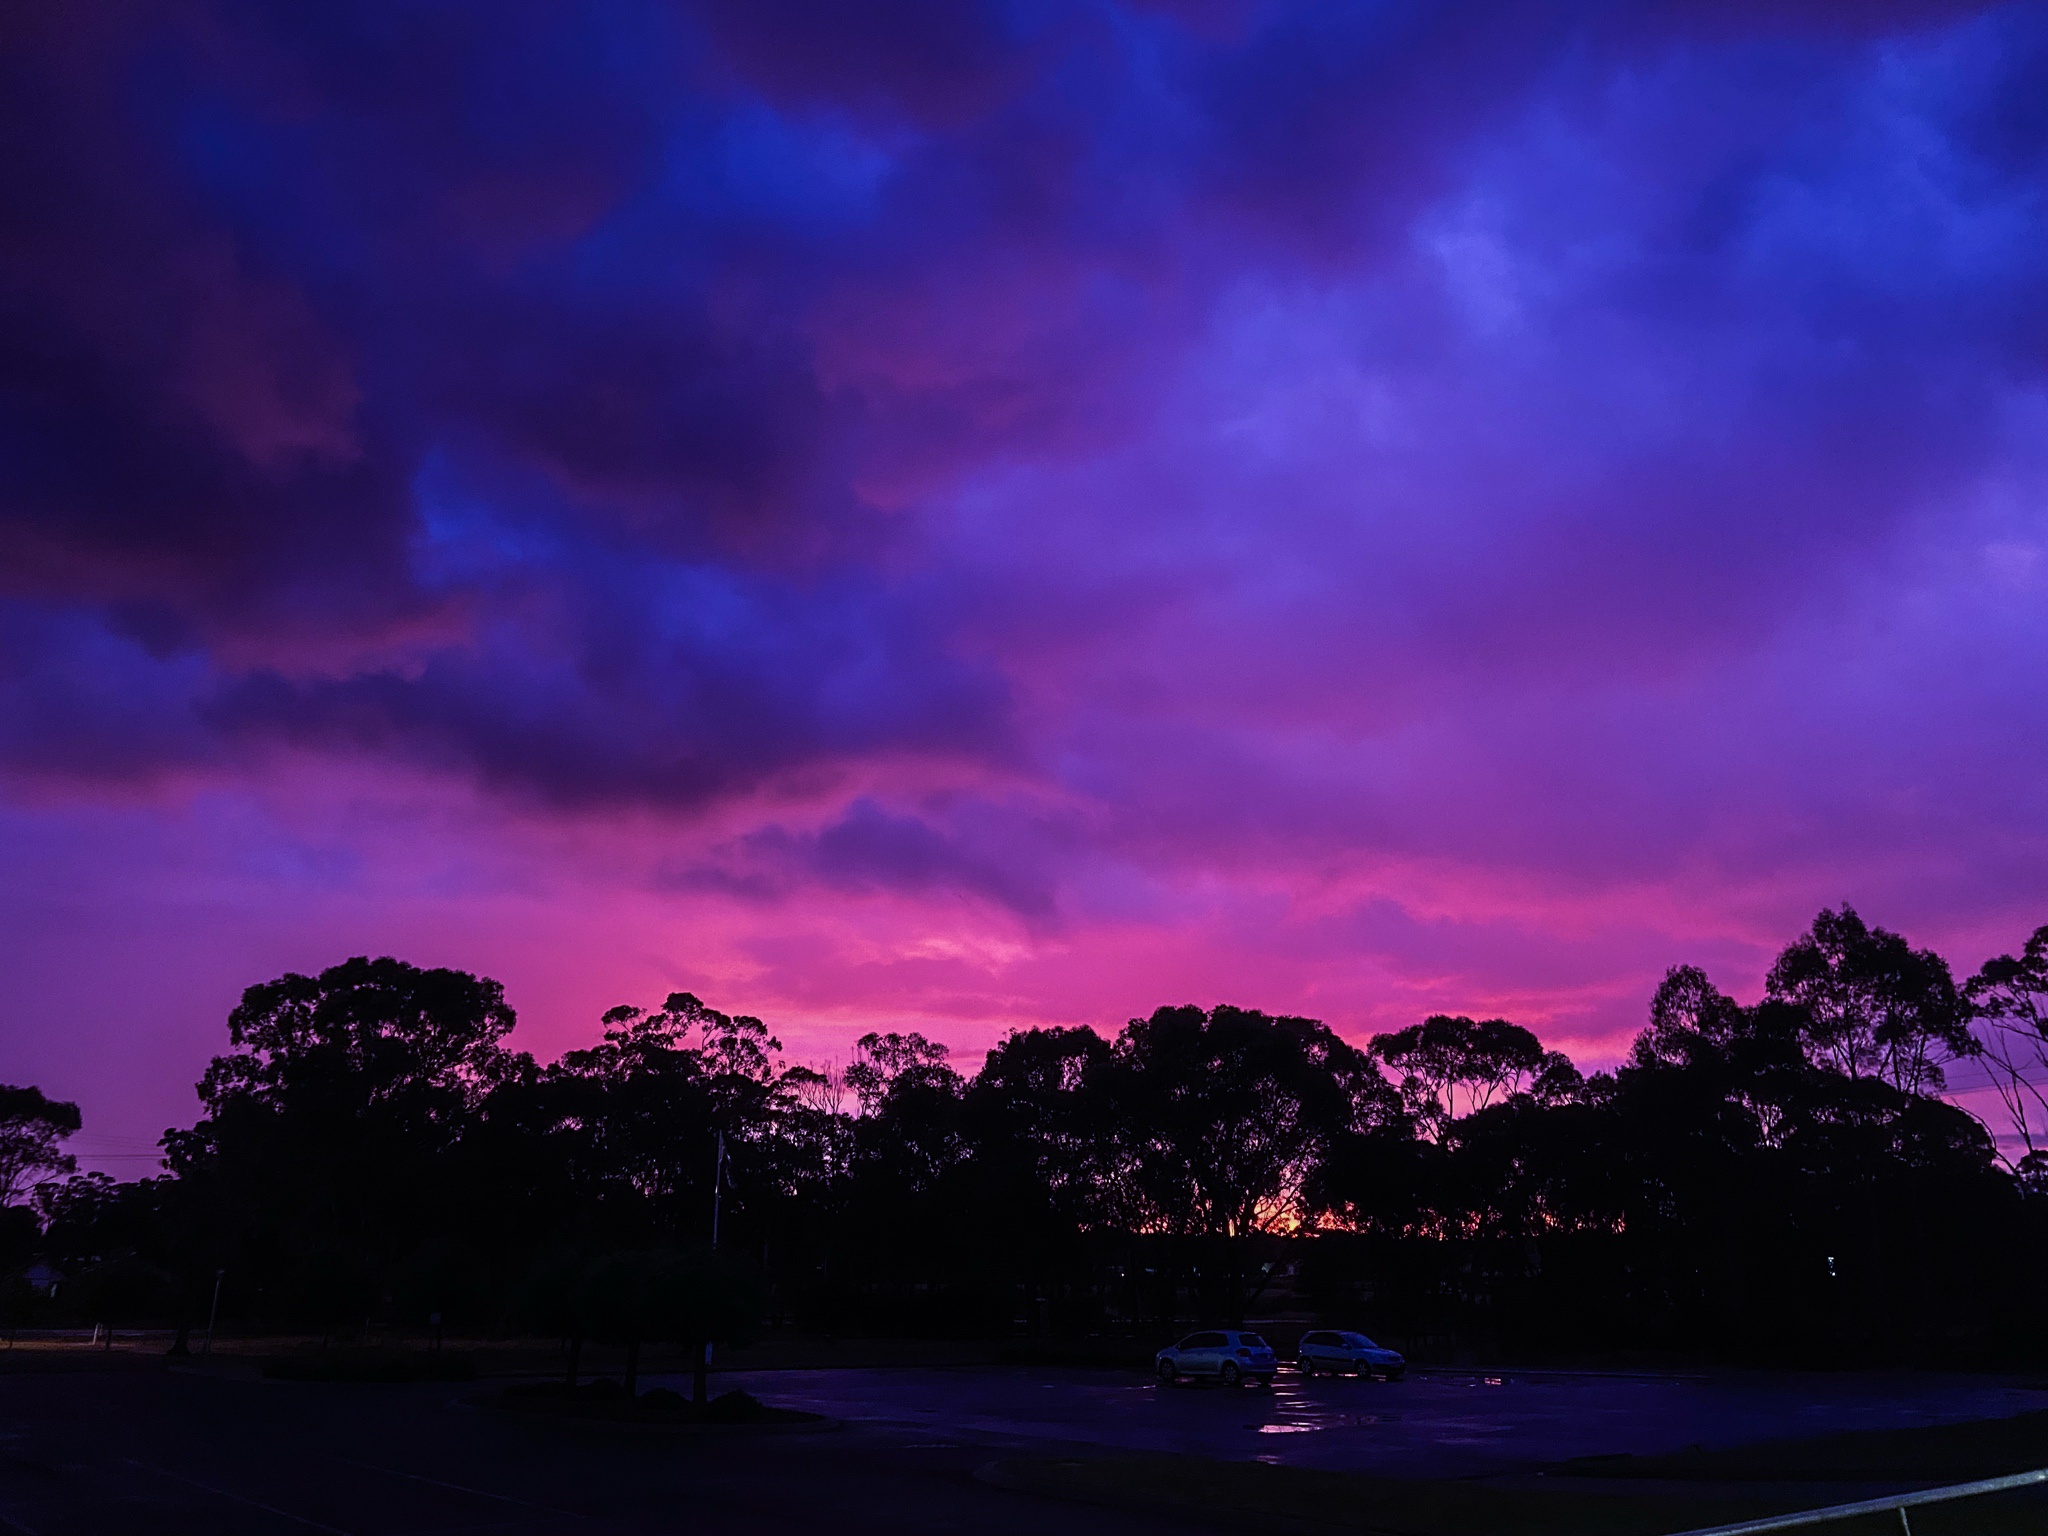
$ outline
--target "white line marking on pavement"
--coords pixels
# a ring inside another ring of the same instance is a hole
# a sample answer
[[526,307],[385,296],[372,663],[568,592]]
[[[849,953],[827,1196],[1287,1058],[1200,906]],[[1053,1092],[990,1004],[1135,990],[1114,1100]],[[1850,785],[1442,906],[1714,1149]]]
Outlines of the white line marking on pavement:
[[253,1507],[292,1522],[336,1536],[352,1536],[347,1532],[289,1512],[216,1486],[132,1459],[126,1459],[129,1465],[188,1485],[232,1501]]

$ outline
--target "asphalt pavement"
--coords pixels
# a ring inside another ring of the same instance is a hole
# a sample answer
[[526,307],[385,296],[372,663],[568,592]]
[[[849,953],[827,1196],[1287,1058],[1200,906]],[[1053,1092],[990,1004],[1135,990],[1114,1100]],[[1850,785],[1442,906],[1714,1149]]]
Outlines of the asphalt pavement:
[[[874,1432],[966,1441],[1007,1453],[1076,1453],[1090,1449],[1174,1453],[1407,1477],[1467,1477],[1530,1470],[1575,1457],[1719,1447],[1861,1429],[1917,1427],[2048,1409],[2048,1390],[2014,1381],[1923,1373],[1716,1373],[1712,1375],[1624,1375],[1557,1372],[1424,1372],[1393,1382],[1321,1377],[1308,1381],[1286,1368],[1271,1388],[1163,1387],[1141,1373],[1025,1368],[740,1372],[720,1380],[777,1403],[838,1417]],[[662,1378],[663,1384],[687,1390],[687,1378]]]
[[[119,1374],[25,1374],[0,1377],[0,1531],[22,1536],[287,1536],[608,1536],[612,1533],[954,1533],[1043,1536],[1051,1505],[974,1479],[987,1453],[972,1446],[849,1428],[799,1435],[722,1434],[538,1421],[474,1408],[480,1388],[335,1386],[132,1372]],[[1063,1534],[1161,1536],[1187,1527],[1123,1513],[1057,1506]]]
[[1412,1376],[1401,1383],[1283,1379],[1274,1389],[1162,1388],[1135,1373],[961,1368],[747,1372],[720,1377],[771,1402],[827,1413],[839,1426],[801,1434],[712,1433],[531,1420],[477,1406],[490,1387],[273,1384],[161,1370],[0,1376],[0,1531],[23,1536],[278,1536],[315,1531],[334,1536],[540,1536],[619,1532],[1031,1533],[1156,1535],[1189,1528],[1173,1519],[1047,1503],[977,1481],[975,1470],[997,1456],[1151,1450],[1419,1476],[1504,1473],[1573,1455],[1728,1444],[1841,1429],[1952,1421],[2048,1407],[2048,1393],[1984,1380],[1896,1377],[1685,1379],[1502,1374]]

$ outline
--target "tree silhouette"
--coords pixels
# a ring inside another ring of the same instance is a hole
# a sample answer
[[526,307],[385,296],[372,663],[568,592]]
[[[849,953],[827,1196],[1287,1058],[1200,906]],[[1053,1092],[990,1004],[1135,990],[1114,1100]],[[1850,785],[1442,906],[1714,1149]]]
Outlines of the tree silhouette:
[[1464,1113],[1472,1113],[1509,1094],[1551,1066],[1553,1092],[1565,1089],[1569,1082],[1532,1032],[1498,1018],[1477,1022],[1465,1016],[1432,1015],[1417,1026],[1374,1036],[1368,1048],[1401,1077],[1402,1103],[1432,1134],[1441,1135],[1449,1122],[1459,1116],[1459,1094],[1464,1096]]
[[1385,1084],[1366,1056],[1317,1021],[1222,1006],[1209,1010],[1185,1006],[1163,1009],[1124,1028],[1102,1068],[1102,1081],[1117,1100],[1114,1186],[1124,1218],[1141,1230],[1227,1236],[1292,1225],[1305,1216],[1302,1195],[1315,1158],[1347,1132],[1380,1123],[1396,1113]]
[[1868,927],[1850,905],[1818,913],[1809,931],[1783,950],[1766,978],[1766,997],[1803,1010],[1807,1050],[1813,1059],[1851,1078],[1874,1077],[1910,1094],[1938,1091],[1945,1085],[1942,1062],[1979,1051],[1947,963],[1931,950],[1914,950],[1898,933]]
[[1116,1159],[1118,1104],[1110,1084],[1113,1050],[1095,1031],[1079,1028],[1048,1028],[1013,1032],[992,1049],[967,1092],[968,1129],[987,1177],[1000,1191],[1005,1207],[1014,1213],[1033,1211],[1069,1227],[1084,1228],[1102,1223],[1108,1215],[1103,1196]]
[[1971,1016],[1983,1026],[1977,1036],[2014,1130],[2024,1148],[2023,1160],[2035,1176],[2048,1176],[2048,1154],[2035,1135],[2037,1119],[2048,1136],[2048,924],[2034,930],[2019,956],[2003,955],[1987,961],[1965,986],[1964,999]]
[[228,1021],[232,1052],[213,1059],[198,1089],[206,1113],[192,1130],[166,1134],[166,1164],[212,1214],[222,1252],[197,1261],[209,1270],[232,1250],[237,1266],[253,1265],[277,1301],[300,1297],[324,1326],[337,1327],[359,1305],[358,1321],[397,1287],[422,1244],[440,1239],[462,1192],[452,1183],[462,1143],[488,1093],[529,1067],[500,1044],[516,1022],[498,983],[451,970],[424,970],[396,960],[357,957],[312,977],[294,974],[248,989]]
[[[685,994],[604,1014],[598,1041],[545,1066],[506,1047],[512,1017],[493,981],[366,958],[249,989],[201,1089],[205,1117],[166,1138],[170,1175],[122,1185],[100,1175],[40,1180],[6,1235],[14,1261],[101,1280],[23,1302],[80,1320],[97,1284],[161,1272],[181,1321],[228,1268],[230,1305],[290,1327],[421,1326],[432,1311],[457,1328],[523,1326],[578,1339],[640,1345],[743,1335],[757,1312],[822,1332],[1109,1333],[1142,1319],[1235,1318],[1290,1264],[1337,1322],[1549,1345],[1599,1338],[1636,1347],[1868,1359],[1955,1327],[2041,1337],[2024,1287],[2048,1259],[2048,1161],[2036,1151],[2003,1168],[1985,1128],[1937,1095],[1943,1062],[1975,1048],[1974,1025],[2021,1108],[2038,1107],[2048,928],[1983,967],[1959,994],[1942,960],[1844,909],[1825,912],[1778,959],[1761,1000],[1740,1004],[1695,966],[1668,971],[1623,1062],[1591,1076],[1508,1021],[1440,1013],[1357,1048],[1321,1021],[1225,1006],[1162,1008],[1107,1039],[1088,1027],[1015,1031],[965,1077],[940,1043],[900,1030],[863,1036],[842,1078],[785,1063],[766,1024]],[[22,1096],[16,1169],[53,1170],[66,1107]],[[719,1256],[706,1254],[721,1140]]]
[[855,1058],[843,1075],[864,1115],[876,1114],[899,1080],[921,1078],[937,1084],[949,1073],[957,1084],[958,1078],[947,1064],[947,1048],[916,1033],[868,1033],[857,1040]]
[[17,1204],[41,1177],[75,1172],[76,1160],[60,1150],[58,1143],[81,1130],[82,1120],[77,1104],[48,1099],[39,1088],[0,1085],[0,1206]]

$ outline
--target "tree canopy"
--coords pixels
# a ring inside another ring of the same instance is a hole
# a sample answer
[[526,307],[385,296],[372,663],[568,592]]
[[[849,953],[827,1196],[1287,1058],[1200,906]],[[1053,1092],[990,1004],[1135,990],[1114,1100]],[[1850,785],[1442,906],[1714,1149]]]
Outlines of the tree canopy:
[[77,1104],[50,1100],[38,1088],[0,1085],[0,1206],[12,1206],[21,1200],[42,1177],[75,1171],[75,1159],[61,1150],[59,1143],[81,1130],[81,1116]]
[[367,957],[249,988],[202,1083],[198,1124],[166,1135],[169,1174],[129,1185],[70,1171],[56,1145],[79,1118],[31,1089],[0,1090],[15,1192],[32,1182],[41,1245],[100,1307],[191,1309],[224,1266],[248,1315],[321,1328],[436,1311],[489,1327],[546,1326],[577,1337],[688,1341],[736,1336],[761,1316],[830,1329],[975,1331],[1106,1326],[1111,1319],[1242,1316],[1283,1269],[1339,1310],[1364,1298],[1407,1329],[1509,1329],[1528,1339],[1576,1326],[1644,1344],[1704,1337],[1798,1350],[1905,1336],[1945,1319],[2017,1315],[2016,1280],[2048,1256],[2048,1197],[2023,1117],[2015,1152],[1940,1094],[1946,1068],[1981,1051],[2016,1074],[2010,1102],[2024,1112],[2048,994],[2048,927],[1956,987],[1944,961],[1843,908],[1824,912],[1779,955],[1756,1002],[1740,1003],[1695,966],[1667,972],[1625,1057],[1590,1075],[1510,1020],[1439,1013],[1356,1046],[1320,1020],[1227,1005],[1163,1007],[1107,1036],[1082,1026],[1014,1030],[969,1073],[941,1043],[901,1028],[864,1034],[844,1072],[787,1062],[767,1024],[682,993],[604,1013],[594,1042],[545,1065],[509,1047],[515,1017],[492,980]]

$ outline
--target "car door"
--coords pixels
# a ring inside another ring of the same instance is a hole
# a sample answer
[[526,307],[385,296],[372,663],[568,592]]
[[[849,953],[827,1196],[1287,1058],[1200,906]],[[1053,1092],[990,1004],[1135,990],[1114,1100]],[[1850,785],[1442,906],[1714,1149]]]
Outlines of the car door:
[[1299,1365],[1305,1370],[1324,1369],[1323,1348],[1329,1336],[1320,1332],[1311,1332],[1302,1337],[1297,1347]]
[[1183,1368],[1192,1374],[1215,1375],[1219,1373],[1225,1354],[1226,1338],[1221,1332],[1205,1332],[1190,1336],[1184,1347]]

